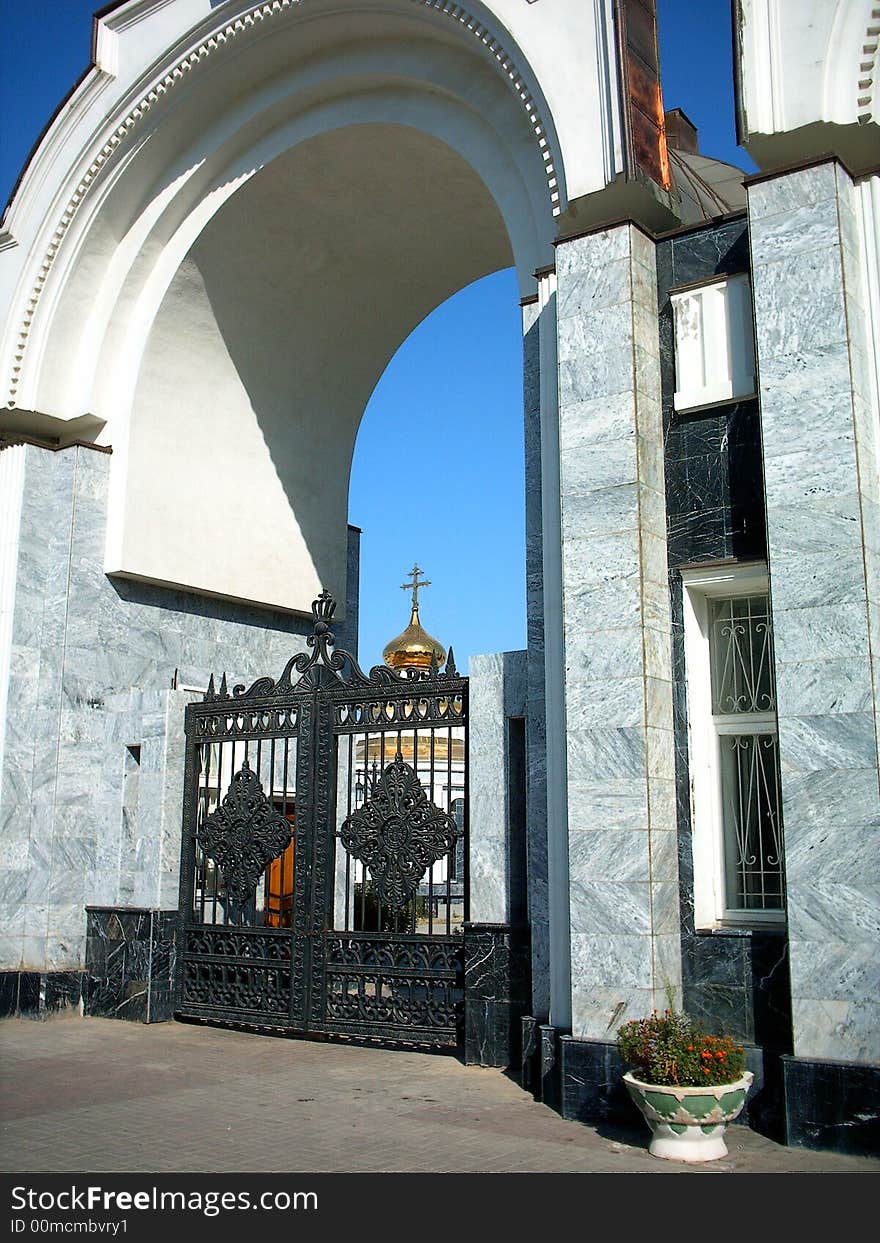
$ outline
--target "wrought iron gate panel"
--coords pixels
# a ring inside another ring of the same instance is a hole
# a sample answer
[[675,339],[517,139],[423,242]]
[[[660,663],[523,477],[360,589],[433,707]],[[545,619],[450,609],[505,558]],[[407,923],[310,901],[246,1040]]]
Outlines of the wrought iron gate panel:
[[326,1020],[328,1030],[356,1033],[367,1031],[396,1040],[407,1040],[412,1032],[426,1029],[448,1037],[448,1043],[456,1043],[463,986],[461,944],[456,938],[433,939],[419,936],[381,938],[367,934],[326,935],[324,942],[327,975]]
[[466,679],[458,675],[451,650],[445,670],[395,671],[381,665],[364,674],[350,653],[333,650],[332,619],[335,606],[326,591],[314,604],[310,652],[294,655],[277,681],[262,677],[249,688],[211,681],[203,702],[188,705],[181,882],[182,941],[177,980],[177,1012],[182,1016],[315,1035],[335,1034],[435,1046],[460,1044],[463,1018],[463,929],[467,898]]

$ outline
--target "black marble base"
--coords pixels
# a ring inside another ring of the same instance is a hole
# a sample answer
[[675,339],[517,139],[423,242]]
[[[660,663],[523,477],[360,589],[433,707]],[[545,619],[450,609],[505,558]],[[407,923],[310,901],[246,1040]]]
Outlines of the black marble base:
[[638,1125],[640,1114],[630,1100],[623,1084],[622,1076],[626,1069],[620,1058],[615,1043],[581,1040],[562,1035],[559,1042],[560,1052],[559,1086],[562,1117],[594,1125],[605,1122],[621,1125]]
[[539,1026],[538,1020],[533,1016],[529,1015],[523,1017],[521,1021],[521,1043],[520,1082],[524,1090],[531,1093],[538,1099],[540,1091],[540,1049]]
[[0,972],[0,1018],[16,1016],[42,1018],[66,1009],[80,1009],[83,989],[83,973],[76,971],[40,972],[18,971]]
[[732,929],[710,932],[696,931],[686,928],[683,937],[683,974],[684,1008],[709,1031],[724,1032],[742,1044],[752,1044],[785,1053],[791,1052],[790,992],[787,941],[784,930]]
[[538,1024],[540,1068],[540,1086],[539,1099],[557,1112],[561,1112],[561,1062],[558,1031],[553,1026],[546,1024]]
[[782,1056],[781,1065],[785,1112],[785,1142],[790,1145],[860,1155],[880,1155],[880,1066],[840,1062],[822,1062]]
[[92,1016],[112,1017],[148,1023],[167,1021],[173,1018],[177,912],[140,908],[88,907],[84,1001],[85,1013]]
[[[559,1035],[552,1026],[535,1024],[541,1071],[534,1073],[534,1054],[523,1073],[523,1086],[566,1118],[594,1126],[608,1123],[617,1126],[639,1126],[640,1115],[627,1094],[622,1077],[626,1068],[618,1053],[616,1043],[575,1039],[568,1035]],[[746,1125],[781,1141],[782,1136],[778,1057],[755,1047],[746,1047],[746,1064],[754,1078],[747,1106],[734,1125]]]
[[467,923],[465,927],[465,1063],[506,1068],[512,1066],[518,1068],[521,1062],[522,1019],[529,1004],[530,990],[530,930],[507,925]]

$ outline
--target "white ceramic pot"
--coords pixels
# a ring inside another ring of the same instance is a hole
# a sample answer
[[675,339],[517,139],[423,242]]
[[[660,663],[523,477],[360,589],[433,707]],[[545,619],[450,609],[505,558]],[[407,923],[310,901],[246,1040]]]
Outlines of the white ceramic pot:
[[753,1078],[752,1072],[746,1071],[737,1081],[722,1085],[687,1087],[650,1084],[641,1081],[630,1071],[623,1076],[628,1093],[643,1115],[652,1132],[652,1138],[649,1150],[654,1156],[694,1163],[715,1160],[729,1153],[723,1136],[727,1124],[738,1116],[744,1106]]

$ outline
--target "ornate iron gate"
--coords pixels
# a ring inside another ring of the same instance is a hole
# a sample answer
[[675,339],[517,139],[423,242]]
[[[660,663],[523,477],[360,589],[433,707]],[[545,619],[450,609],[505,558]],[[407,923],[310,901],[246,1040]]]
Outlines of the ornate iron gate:
[[262,677],[249,688],[210,684],[204,700],[186,710],[186,759],[181,879],[182,942],[177,975],[177,1015],[306,1035],[339,1034],[442,1047],[462,1042],[463,930],[467,905],[467,680],[457,674],[451,650],[445,670],[397,671],[379,665],[366,676],[350,653],[333,650],[333,600],[326,591],[314,603],[310,651],[293,657],[277,681]]

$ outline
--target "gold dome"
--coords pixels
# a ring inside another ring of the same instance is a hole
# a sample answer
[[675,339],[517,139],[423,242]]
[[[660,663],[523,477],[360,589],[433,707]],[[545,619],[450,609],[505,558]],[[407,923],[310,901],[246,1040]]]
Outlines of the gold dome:
[[438,667],[442,667],[446,659],[446,651],[438,641],[426,633],[420,623],[419,617],[418,604],[413,604],[410,623],[402,633],[387,644],[383,652],[384,663],[394,669],[412,668],[417,669],[430,669],[433,656]]

